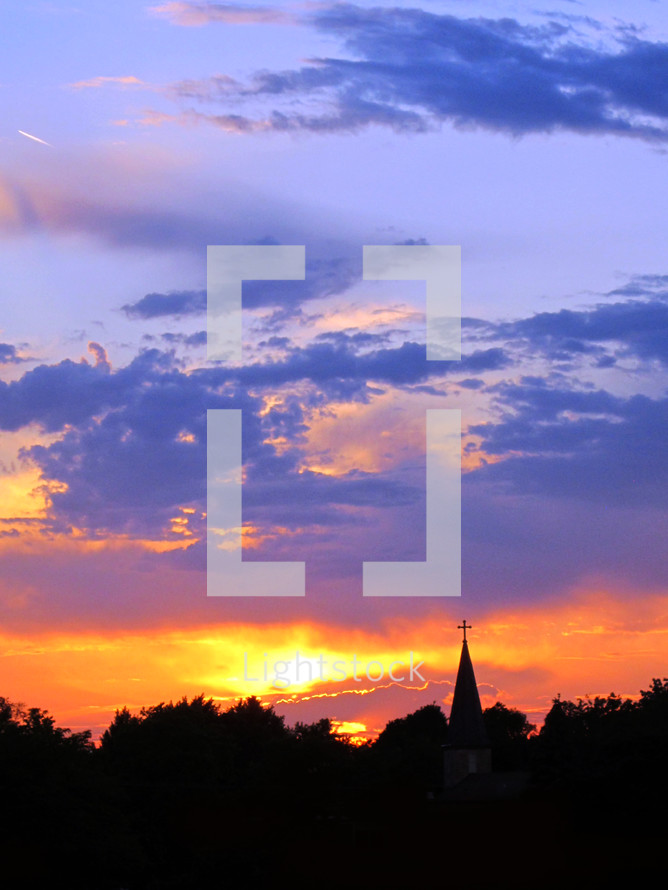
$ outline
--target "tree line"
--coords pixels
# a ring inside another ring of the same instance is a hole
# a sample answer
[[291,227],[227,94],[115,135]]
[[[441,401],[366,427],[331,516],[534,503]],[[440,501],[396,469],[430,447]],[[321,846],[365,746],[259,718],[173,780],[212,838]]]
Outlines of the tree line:
[[[252,696],[225,708],[203,695],[146,707],[136,714],[120,709],[96,746],[89,732],[69,732],[39,707],[27,709],[0,697],[0,796],[7,826],[0,839],[5,872],[19,887],[48,886],[58,866],[68,877],[64,887],[108,890],[256,886],[294,872],[307,853],[319,862],[335,854],[378,865],[372,840],[390,833],[399,813],[412,812],[426,833],[444,818],[451,827],[464,811],[435,811],[426,796],[439,788],[442,775],[442,746],[448,742],[447,718],[435,702],[389,723],[374,741],[359,745],[334,732],[329,719],[287,726],[284,718]],[[668,679],[654,679],[635,701],[614,695],[569,701],[556,697],[540,731],[522,712],[498,702],[482,713],[496,771],[523,771],[529,776],[523,806],[527,812],[540,801],[558,802],[587,831],[591,822],[611,826],[620,813],[633,812],[637,831],[648,829],[641,816],[662,807],[668,791]]]

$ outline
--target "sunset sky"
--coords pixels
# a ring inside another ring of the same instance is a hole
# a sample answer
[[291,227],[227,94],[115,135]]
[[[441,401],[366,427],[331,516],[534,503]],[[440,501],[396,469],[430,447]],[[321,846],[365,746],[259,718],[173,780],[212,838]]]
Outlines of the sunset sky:
[[[61,724],[99,733],[123,704],[135,708],[202,692],[226,704],[243,695],[259,694],[291,723],[329,716],[342,730],[372,737],[388,721],[433,701],[450,707],[464,616],[483,705],[501,700],[540,721],[554,695],[634,694],[668,672],[668,257],[665,219],[668,202],[668,21],[664,3],[607,1],[356,3],[50,2],[0,3],[3,35],[0,225],[2,258],[0,348],[0,695],[52,712]],[[462,416],[462,597],[362,597],[362,561],[425,559],[425,416],[432,408],[459,408]],[[306,597],[206,597],[206,411],[212,408],[243,409],[243,559],[305,561]],[[244,284],[244,350],[241,364],[206,361],[207,245],[306,245],[306,280]],[[362,247],[399,244],[462,245],[462,360],[426,361],[424,284],[362,280]],[[388,664],[413,658],[425,680],[311,680],[276,689],[257,672],[298,652],[303,659]]]

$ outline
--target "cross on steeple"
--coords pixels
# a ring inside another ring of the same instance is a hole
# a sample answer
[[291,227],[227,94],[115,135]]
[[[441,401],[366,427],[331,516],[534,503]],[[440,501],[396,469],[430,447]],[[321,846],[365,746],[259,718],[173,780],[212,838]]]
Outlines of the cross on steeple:
[[467,629],[471,629],[472,627],[471,625],[467,625],[466,620],[463,620],[463,625],[459,625],[458,628],[463,630],[463,642],[466,642],[466,633]]

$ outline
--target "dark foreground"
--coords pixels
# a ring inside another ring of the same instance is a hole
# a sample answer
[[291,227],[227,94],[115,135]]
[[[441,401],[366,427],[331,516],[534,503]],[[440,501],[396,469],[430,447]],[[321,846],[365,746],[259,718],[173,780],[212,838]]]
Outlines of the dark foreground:
[[374,745],[357,748],[332,735],[328,721],[288,728],[273,711],[251,698],[224,712],[203,698],[146,709],[137,717],[120,711],[98,748],[86,736],[61,730],[42,710],[21,711],[0,698],[0,746],[2,887],[47,887],[94,890],[173,890],[178,888],[295,887],[604,888],[625,881],[633,888],[653,884],[665,873],[668,787],[668,681],[655,681],[639,703],[625,703],[614,696],[585,703],[556,702],[540,734],[535,734],[523,715],[499,705],[485,713],[497,770],[523,773],[527,786],[510,799],[454,801],[427,798],[428,791],[439,791],[441,745],[447,738],[447,723],[436,704],[390,723]]

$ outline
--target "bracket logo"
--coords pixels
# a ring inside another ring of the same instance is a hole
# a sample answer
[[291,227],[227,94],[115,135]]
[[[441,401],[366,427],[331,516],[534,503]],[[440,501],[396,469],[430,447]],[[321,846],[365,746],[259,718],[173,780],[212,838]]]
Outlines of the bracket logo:
[[[461,412],[457,409],[427,409],[426,414],[426,560],[411,562],[363,562],[363,596],[368,597],[393,596],[461,596]],[[305,596],[305,562],[242,562],[242,424],[241,409],[208,409],[207,414],[207,596]],[[426,361],[455,361],[461,359],[461,255],[460,246],[396,245],[363,247],[363,280],[391,281],[422,280],[426,282]],[[242,281],[247,280],[305,280],[305,246],[244,245],[207,247],[207,359],[242,362]],[[221,530],[225,531],[225,542],[221,545]]]

